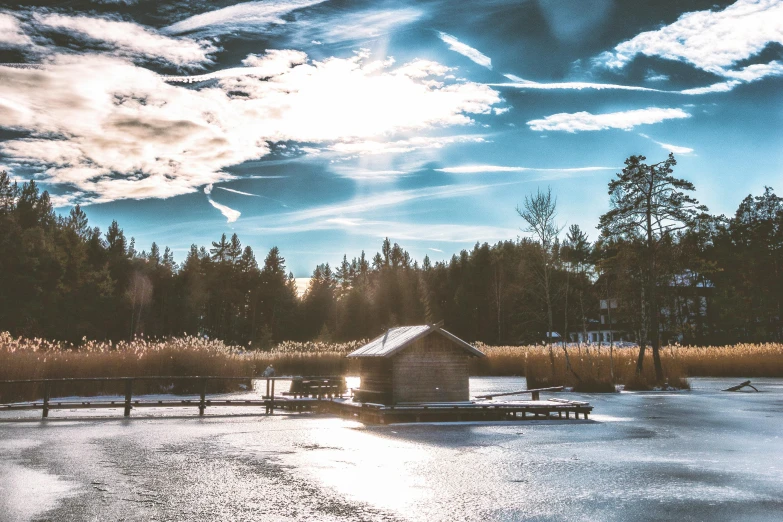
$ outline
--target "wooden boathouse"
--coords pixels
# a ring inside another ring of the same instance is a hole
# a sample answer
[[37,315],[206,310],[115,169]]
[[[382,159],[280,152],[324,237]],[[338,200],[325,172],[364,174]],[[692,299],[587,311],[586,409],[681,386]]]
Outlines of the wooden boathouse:
[[465,402],[469,400],[468,358],[473,357],[486,357],[481,351],[440,327],[442,323],[430,325],[410,326],[393,328],[346,356],[358,360],[360,367],[360,389],[354,389],[354,400],[358,401],[385,405],[411,403]]

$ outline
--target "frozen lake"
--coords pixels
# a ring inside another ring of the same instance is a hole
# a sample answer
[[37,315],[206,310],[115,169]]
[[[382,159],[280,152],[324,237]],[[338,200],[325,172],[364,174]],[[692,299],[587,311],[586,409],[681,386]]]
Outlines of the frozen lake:
[[[589,421],[527,421],[498,423],[367,426],[351,421],[319,415],[249,415],[245,408],[230,410],[241,415],[221,416],[219,408],[208,409],[206,418],[198,418],[196,409],[145,410],[132,414],[142,418],[123,419],[121,411],[52,411],[50,421],[38,421],[39,411],[22,421],[0,418],[0,521],[41,520],[449,520],[711,520],[780,520],[783,513],[783,379],[754,379],[762,393],[726,393],[719,390],[744,379],[728,379],[692,379],[692,392],[655,392],[602,395],[567,393],[560,396],[590,401],[596,408]],[[524,378],[473,378],[471,393],[524,389]]]

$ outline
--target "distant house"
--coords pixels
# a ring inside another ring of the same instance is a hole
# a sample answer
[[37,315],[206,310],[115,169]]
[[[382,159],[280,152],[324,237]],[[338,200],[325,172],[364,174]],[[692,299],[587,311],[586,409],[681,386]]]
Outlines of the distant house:
[[[664,342],[692,342],[703,338],[705,332],[709,330],[710,316],[709,300],[714,290],[714,284],[704,277],[698,276],[691,271],[687,270],[674,276],[665,285],[661,285],[660,306],[660,321],[661,335]],[[586,336],[581,331],[569,333],[570,341],[581,342],[602,343],[632,341],[637,340],[634,326],[629,322],[628,311],[624,310],[622,301],[616,297],[599,300],[599,312],[598,319],[589,319]],[[613,278],[602,275],[595,284],[598,288],[612,289]]]
[[469,395],[468,358],[473,357],[486,357],[483,353],[471,345],[441,328],[441,324],[393,328],[346,356],[360,360],[360,389],[354,390],[354,400],[384,404],[468,401]]

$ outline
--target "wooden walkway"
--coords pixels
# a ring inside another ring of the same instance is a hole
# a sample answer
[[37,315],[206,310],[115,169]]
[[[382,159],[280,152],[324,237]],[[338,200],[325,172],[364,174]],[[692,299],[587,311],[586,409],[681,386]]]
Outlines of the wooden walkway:
[[[473,401],[450,403],[432,403],[388,405],[356,402],[341,395],[341,388],[330,381],[336,378],[307,378],[315,384],[309,394],[275,395],[275,380],[291,380],[291,377],[264,377],[258,378],[224,377],[190,377],[161,376],[157,377],[125,378],[40,379],[12,381],[0,381],[1,385],[16,385],[26,383],[43,384],[43,400],[0,405],[0,413],[9,411],[42,410],[42,418],[47,418],[51,410],[100,409],[122,409],[127,418],[135,408],[196,407],[202,417],[208,407],[263,407],[265,415],[272,415],[276,409],[291,412],[314,411],[331,413],[365,423],[384,424],[407,422],[442,422],[559,419],[587,419],[593,408],[590,403],[556,398],[540,401],[540,393],[562,389],[553,388],[504,393],[482,396]],[[109,400],[97,398],[61,399],[50,399],[49,394],[52,386],[58,383],[87,381],[124,382],[125,395],[123,400]],[[138,380],[159,380],[169,382],[179,380],[196,381],[200,390],[199,399],[133,399],[133,382]],[[243,399],[207,398],[207,386],[210,380],[266,380],[266,394],[257,399]],[[533,401],[493,401],[493,396],[518,395],[530,392]]]
[[[39,401],[0,404],[0,412],[9,411],[42,410],[42,418],[47,418],[51,410],[64,409],[109,409],[123,408],[125,418],[129,417],[132,409],[150,407],[198,407],[200,416],[204,415],[207,407],[222,406],[250,406],[263,407],[266,414],[272,414],[275,408],[281,407],[279,403],[289,403],[291,399],[275,396],[275,381],[280,380],[291,380],[291,377],[260,377],[178,376],[151,376],[147,377],[133,377],[11,380],[0,381],[0,385],[17,386],[28,384],[43,385],[43,398]],[[81,398],[77,400],[57,399],[52,400],[50,396],[53,386],[70,383],[122,383],[125,392],[123,400],[103,400],[99,398]],[[191,381],[199,391],[199,399],[133,399],[133,384],[137,381],[160,381],[168,383],[176,381]],[[207,399],[208,384],[212,381],[253,381],[266,380],[266,393],[259,399],[252,400],[238,399]],[[315,386],[311,392],[317,400],[332,397],[324,390],[335,390],[333,386]],[[321,378],[319,382],[327,382],[335,378]],[[305,404],[301,404],[297,411],[301,411]],[[290,404],[285,405],[290,408]]]
[[328,410],[344,417],[353,418],[366,423],[383,424],[409,422],[450,422],[516,420],[569,419],[587,419],[593,408],[589,403],[559,399],[552,399],[545,401],[492,402],[482,401],[458,403],[441,403],[386,405],[366,403],[356,403],[345,400],[331,400]]

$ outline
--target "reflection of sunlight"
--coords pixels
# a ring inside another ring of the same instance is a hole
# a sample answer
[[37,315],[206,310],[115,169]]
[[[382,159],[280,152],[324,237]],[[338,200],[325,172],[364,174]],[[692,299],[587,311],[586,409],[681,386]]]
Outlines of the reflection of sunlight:
[[345,380],[346,384],[346,388],[350,390],[350,389],[359,388],[360,386],[360,377],[356,376],[346,376]]
[[432,452],[423,446],[385,437],[382,433],[361,428],[359,423],[350,423],[355,426],[352,430],[343,419],[322,419],[319,428],[311,430],[309,451],[296,452],[295,458],[301,461],[297,467],[305,471],[325,486],[353,499],[384,509],[403,510],[427,498],[431,493],[424,477],[415,471],[432,459]]

